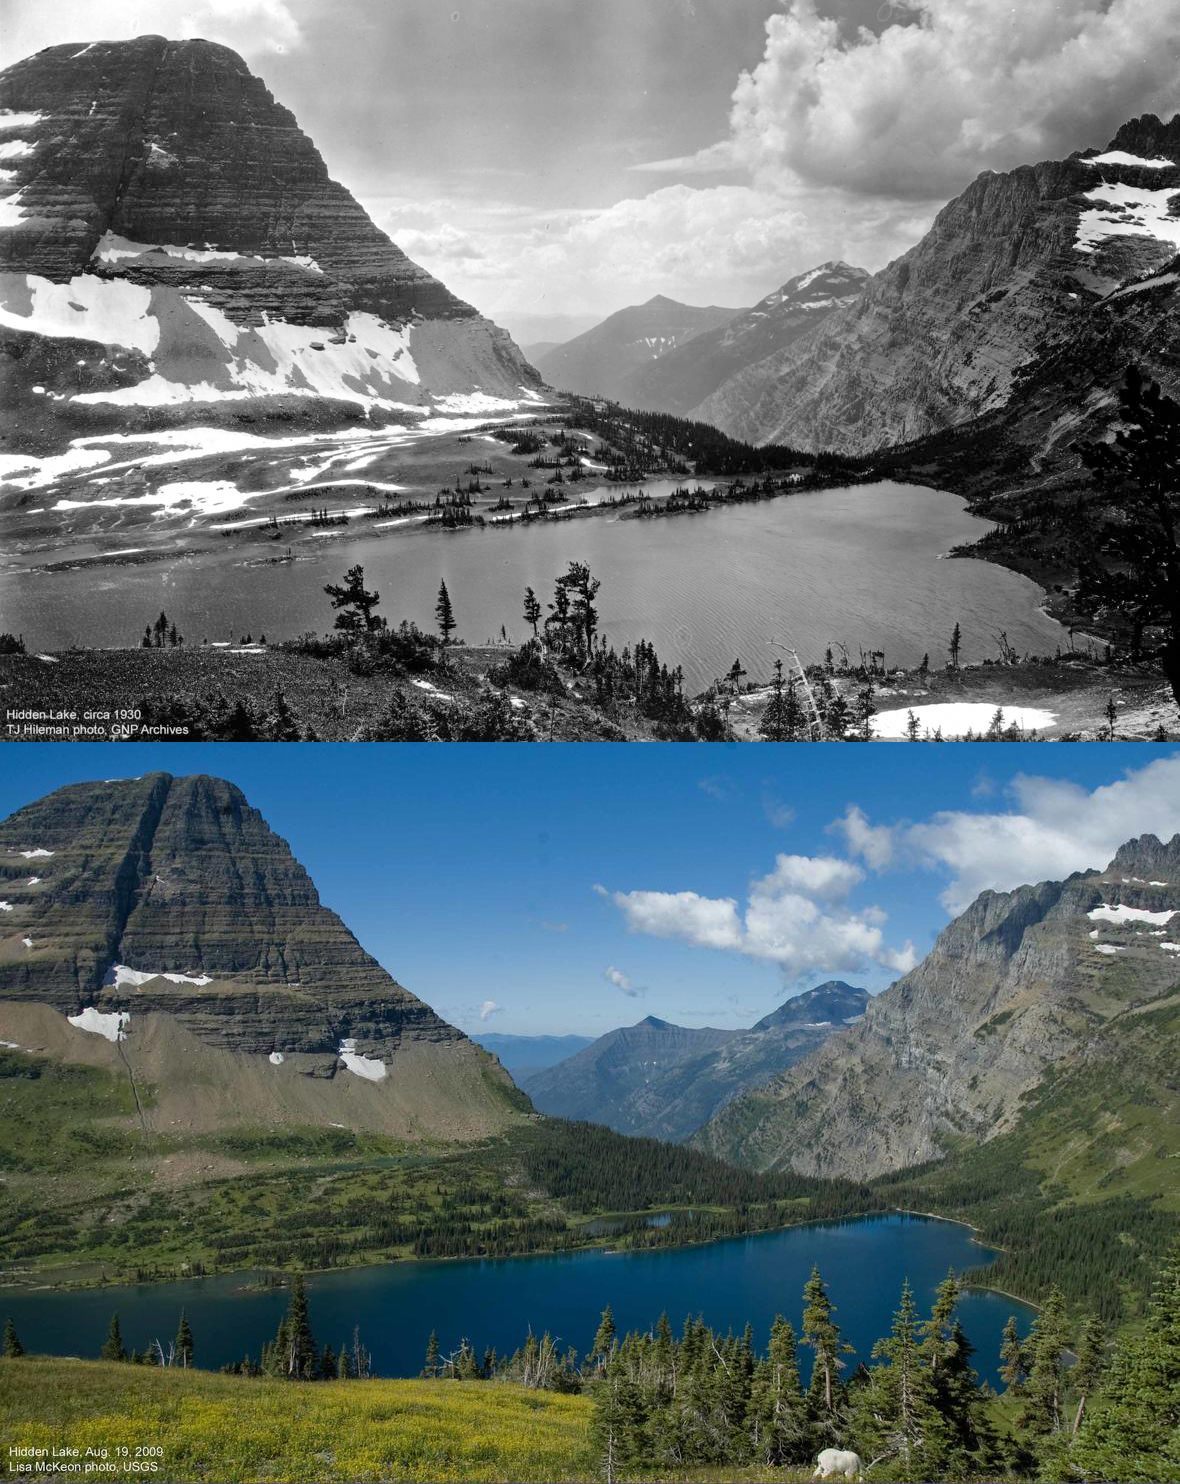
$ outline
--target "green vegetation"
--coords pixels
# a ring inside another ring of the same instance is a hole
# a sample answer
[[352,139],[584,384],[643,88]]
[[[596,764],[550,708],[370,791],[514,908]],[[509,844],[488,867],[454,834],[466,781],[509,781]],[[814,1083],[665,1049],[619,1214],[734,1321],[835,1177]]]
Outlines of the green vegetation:
[[[263,1130],[246,1127],[190,1137],[146,1133],[131,1126],[130,1093],[111,1077],[21,1054],[3,1062],[23,1070],[0,1081],[0,1137],[11,1179],[0,1190],[0,1260],[8,1274],[61,1282],[117,1281],[249,1269],[325,1268],[402,1259],[525,1254],[599,1245],[646,1247],[678,1245],[876,1209],[884,1202],[862,1186],[782,1174],[756,1176],[684,1147],[627,1138],[597,1126],[537,1118],[511,1134],[471,1147],[408,1145],[380,1135],[330,1128]],[[157,1184],[155,1175],[178,1162],[206,1171],[184,1183]],[[667,1224],[648,1224],[657,1210]]]
[[[984,1240],[1002,1249],[995,1262],[968,1275],[972,1281],[1040,1301],[1057,1284],[1074,1310],[1092,1305],[1104,1320],[1116,1325],[1142,1316],[1150,1290],[1151,1275],[1180,1228],[1180,1186],[1175,1175],[1180,1152],[1180,1090],[1174,1069],[1174,1048],[1180,1041],[1180,1002],[1173,995],[1156,1008],[1140,1010],[1133,1004],[1092,1038],[1085,1060],[1054,1068],[1027,1099],[1016,1128],[979,1146],[950,1150],[945,1161],[900,1172],[873,1182],[874,1193],[894,1205],[952,1216],[978,1227]],[[979,1033],[991,1033],[994,1022],[988,1022]]]
[[[9,1347],[0,1361],[0,1425],[10,1446],[156,1449],[168,1478],[214,1480],[606,1480],[803,1479],[825,1446],[854,1450],[870,1480],[1157,1480],[1175,1478],[1180,1461],[1180,1250],[1177,1246],[1162,1264],[1143,1326],[1109,1354],[1097,1323],[1071,1324],[1061,1291],[1053,1289],[1026,1342],[1005,1336],[1005,1393],[980,1385],[957,1313],[960,1285],[953,1273],[939,1287],[929,1317],[921,1317],[906,1283],[889,1333],[874,1346],[871,1363],[847,1375],[839,1323],[818,1270],[807,1280],[802,1334],[777,1317],[765,1352],[755,1351],[750,1330],[722,1335],[690,1316],[677,1336],[665,1314],[650,1331],[619,1336],[608,1306],[585,1360],[532,1333],[511,1357],[477,1353],[466,1339],[447,1356],[432,1333],[420,1381],[369,1380],[363,1346],[318,1349],[299,1277],[293,1285],[288,1310],[258,1365],[248,1360],[217,1377],[189,1369],[194,1341],[183,1320],[176,1344],[150,1364],[129,1364],[113,1318],[105,1363],[30,1358]],[[800,1345],[812,1354],[809,1380],[801,1367]]]
[[334,1382],[304,1389],[268,1377],[248,1380],[190,1370],[27,1358],[0,1361],[0,1430],[7,1446],[105,1448],[158,1449],[161,1477],[173,1480],[205,1480],[220,1484],[260,1484],[264,1481],[362,1481],[381,1480],[560,1481],[593,1477],[588,1399],[521,1388],[408,1381]]

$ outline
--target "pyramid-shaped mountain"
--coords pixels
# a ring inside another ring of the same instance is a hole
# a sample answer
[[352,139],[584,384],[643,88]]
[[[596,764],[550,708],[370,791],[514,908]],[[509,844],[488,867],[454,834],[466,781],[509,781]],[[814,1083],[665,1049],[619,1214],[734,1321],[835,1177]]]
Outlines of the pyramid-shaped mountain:
[[145,36],[132,41],[53,46],[0,72],[0,346],[8,402],[26,400],[44,416],[80,424],[114,408],[179,417],[256,403],[281,414],[386,414],[455,394],[527,399],[539,380],[509,337],[406,256],[329,173],[312,141],[237,54],[220,44]]
[[496,1061],[399,984],[361,947],[337,915],[323,906],[307,872],[236,787],[222,779],[158,775],[66,787],[0,821],[0,1041],[62,1060],[106,1067],[154,1089],[150,1118],[163,1130],[258,1122],[354,1126],[412,1137],[477,1137],[512,1120],[524,1102]]

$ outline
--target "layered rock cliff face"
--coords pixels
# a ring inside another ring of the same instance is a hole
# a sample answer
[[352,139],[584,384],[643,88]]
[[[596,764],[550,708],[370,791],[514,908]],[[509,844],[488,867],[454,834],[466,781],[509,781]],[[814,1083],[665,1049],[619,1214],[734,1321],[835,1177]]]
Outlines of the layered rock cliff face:
[[864,270],[840,261],[830,261],[794,277],[753,307],[720,327],[697,336],[635,372],[626,386],[628,405],[695,417],[701,417],[700,405],[731,378],[768,357],[785,351],[829,316],[856,301],[869,276]]
[[[1110,407],[1128,355],[1141,361],[1170,388],[1180,377],[1160,318],[1174,325],[1177,277],[1172,267],[1180,249],[1180,116],[1167,125],[1150,115],[1126,125],[1106,149],[978,178],[940,213],[921,243],[872,278],[854,303],[830,316],[815,332],[730,378],[699,406],[698,414],[739,438],[860,454],[962,425],[1020,400],[1025,382],[1046,365],[1071,365],[1074,348],[1099,383],[1088,389],[1097,405]],[[1108,364],[1094,363],[1094,335],[1108,347]],[[1152,295],[1145,327],[1139,299]]]
[[864,1018],[764,1088],[730,1104],[693,1141],[729,1158],[761,1168],[791,1168],[811,1174],[865,1178],[942,1157],[953,1148],[979,1143],[1017,1128],[1025,1105],[1055,1076],[1118,1044],[1120,1026],[1174,1001],[1180,982],[1180,835],[1167,845],[1148,835],[1123,846],[1108,869],[1003,893],[985,892],[943,932],[925,961],[870,1003]]
[[54,46],[0,72],[0,322],[7,379],[19,389],[35,373],[58,418],[89,405],[170,408],[229,400],[335,401],[378,412],[428,402],[433,395],[477,392],[516,399],[539,383],[512,340],[400,251],[329,172],[312,142],[237,54],[218,44],[148,36],[127,42]]
[[0,821],[0,1032],[28,1048],[34,1035],[53,1053],[144,1065],[148,1076],[183,1088],[196,1067],[221,1084],[247,1067],[270,1078],[268,1098],[267,1117],[308,1078],[369,1084],[374,1097],[437,1081],[423,1125],[444,1133],[462,1105],[464,1127],[497,1127],[521,1099],[495,1061],[389,976],[361,947],[337,915],[322,905],[310,877],[236,787],[219,779],[152,774],[139,779],[67,787]]
[[522,1077],[522,1084],[539,1110],[553,1115],[602,1123],[618,1131],[678,1141],[686,1139],[733,1097],[772,1078],[825,1042],[838,1029],[862,1016],[869,998],[865,991],[833,980],[794,998],[749,1029],[685,1028],[649,1016],[636,1025],[611,1031],[560,1064]]

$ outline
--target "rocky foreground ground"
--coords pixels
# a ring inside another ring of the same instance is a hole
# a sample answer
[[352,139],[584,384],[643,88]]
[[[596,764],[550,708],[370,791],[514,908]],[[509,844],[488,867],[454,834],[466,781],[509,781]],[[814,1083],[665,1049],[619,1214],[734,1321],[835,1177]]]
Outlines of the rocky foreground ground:
[[[564,665],[537,683],[512,673],[513,646],[455,646],[444,659],[436,648],[409,668],[396,662],[369,664],[343,652],[312,653],[295,646],[81,649],[53,653],[0,655],[0,741],[210,740],[275,741],[553,741],[762,740],[762,723],[773,693],[767,686],[686,700],[676,714],[656,713],[630,696],[601,701],[592,678]],[[870,698],[875,739],[915,740],[1121,740],[1165,741],[1180,738],[1180,714],[1157,671],[1080,655],[942,670],[893,672],[874,681]],[[849,740],[860,740],[865,727],[855,717],[866,684],[856,676],[835,674],[829,682],[849,703]]]

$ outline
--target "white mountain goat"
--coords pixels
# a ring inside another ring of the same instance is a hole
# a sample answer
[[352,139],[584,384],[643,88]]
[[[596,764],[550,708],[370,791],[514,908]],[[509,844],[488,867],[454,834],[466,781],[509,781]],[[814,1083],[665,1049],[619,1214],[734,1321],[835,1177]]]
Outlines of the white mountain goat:
[[863,1466],[859,1455],[853,1451],[828,1448],[821,1451],[817,1457],[817,1465],[812,1478],[831,1479],[842,1475],[847,1481],[861,1478]]

